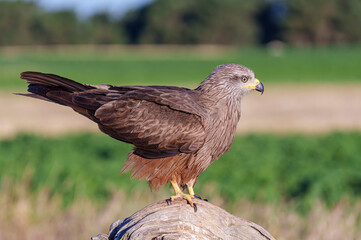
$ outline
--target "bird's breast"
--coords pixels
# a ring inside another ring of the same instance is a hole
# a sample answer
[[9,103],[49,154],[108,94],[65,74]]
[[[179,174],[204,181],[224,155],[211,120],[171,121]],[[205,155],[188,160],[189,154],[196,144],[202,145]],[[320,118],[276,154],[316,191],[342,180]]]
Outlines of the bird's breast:
[[240,108],[238,105],[226,103],[221,105],[220,107],[214,107],[208,116],[210,116],[207,123],[207,131],[206,144],[208,153],[211,155],[211,162],[217,159],[223,154],[228,151],[232,144],[240,117]]

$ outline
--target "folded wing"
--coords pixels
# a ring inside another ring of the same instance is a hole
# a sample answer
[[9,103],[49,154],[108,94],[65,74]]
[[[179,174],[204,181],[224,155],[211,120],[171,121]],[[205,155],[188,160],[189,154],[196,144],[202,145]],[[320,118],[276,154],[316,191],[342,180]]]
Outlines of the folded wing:
[[82,84],[56,75],[33,72],[25,72],[20,76],[30,83],[28,91],[32,93],[30,97],[36,97],[68,106],[85,116],[98,123],[101,130],[112,137],[125,142],[134,144],[135,148],[134,153],[146,158],[158,158],[171,156],[183,153],[194,153],[204,144],[205,134],[203,123],[203,119],[206,115],[204,108],[198,104],[196,93],[189,89],[184,88],[160,86],[131,86],[89,85]]

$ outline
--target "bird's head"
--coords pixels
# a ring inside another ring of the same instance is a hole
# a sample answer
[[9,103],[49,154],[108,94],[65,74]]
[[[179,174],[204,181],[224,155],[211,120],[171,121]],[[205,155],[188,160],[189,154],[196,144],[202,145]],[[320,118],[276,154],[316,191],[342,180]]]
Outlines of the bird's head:
[[236,64],[224,64],[216,67],[209,76],[209,77],[202,82],[199,88],[200,89],[211,92],[216,91],[222,92],[227,94],[231,94],[240,97],[245,95],[254,90],[261,92],[263,95],[264,89],[263,84],[256,78],[254,72],[247,67]]

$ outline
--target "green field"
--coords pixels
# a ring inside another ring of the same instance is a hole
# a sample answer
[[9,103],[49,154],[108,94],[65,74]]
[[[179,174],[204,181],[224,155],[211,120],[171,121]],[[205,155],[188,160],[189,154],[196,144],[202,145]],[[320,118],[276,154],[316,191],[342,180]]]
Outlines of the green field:
[[20,72],[28,70],[54,73],[68,77],[84,83],[96,84],[107,83],[118,85],[145,84],[155,84],[178,85],[191,87],[196,85],[206,77],[216,65],[227,63],[236,63],[248,66],[255,71],[256,75],[265,84],[276,82],[306,83],[313,82],[326,82],[339,83],[361,81],[361,47],[355,46],[353,47],[302,48],[285,48],[278,54],[273,54],[269,49],[261,48],[237,49],[221,53],[213,54],[194,52],[190,50],[181,52],[173,50],[144,52],[138,51],[128,51],[124,52],[116,51],[112,53],[99,51],[95,52],[83,51],[60,51],[44,50],[37,52],[33,50],[9,54],[0,50],[0,89],[22,89],[26,86],[18,77]]
[[[231,150],[214,163],[201,175],[195,188],[196,192],[211,200],[216,197],[221,197],[227,202],[235,202],[244,197],[252,201],[269,203],[292,202],[302,211],[307,211],[319,199],[330,207],[343,198],[357,199],[361,197],[361,133],[333,133],[328,135],[316,136],[290,135],[280,136],[266,135],[237,136]],[[85,134],[83,135],[70,135],[51,139],[30,135],[20,135],[15,138],[0,141],[0,180],[11,179],[16,182],[23,181],[24,174],[29,180],[29,187],[34,194],[44,188],[49,189],[51,193],[61,196],[63,204],[67,205],[77,198],[85,198],[104,203],[116,189],[122,189],[130,194],[133,190],[149,191],[145,181],[130,180],[128,174],[119,175],[119,171],[126,158],[131,146],[112,139],[104,135],[96,134]],[[211,191],[207,190],[210,186],[215,188]]]
[[[196,193],[234,214],[258,223],[270,231],[278,239],[329,239],[325,227],[333,230],[345,239],[360,239],[361,199],[361,132],[334,132],[322,135],[299,135],[255,134],[236,137],[231,149],[201,174],[195,187]],[[159,192],[151,193],[146,182],[130,178],[130,174],[118,174],[132,146],[115,140],[103,134],[89,134],[73,134],[48,138],[37,135],[21,134],[9,139],[0,139],[0,206],[0,239],[25,239],[23,232],[35,235],[49,228],[49,233],[69,233],[69,235],[57,236],[57,239],[78,239],[89,238],[90,233],[106,232],[111,222],[118,218],[124,218],[147,205],[172,195],[170,186],[164,187]],[[216,65],[227,63],[238,63],[251,67],[264,85],[275,83],[315,83],[361,84],[361,46],[348,47],[306,48],[286,48],[276,55],[265,48],[236,49],[231,51],[210,52],[173,49],[158,52],[154,50],[148,51],[129,50],[125,51],[92,51],[76,49],[72,51],[48,49],[39,51],[31,50],[0,51],[0,91],[24,92],[27,86],[19,77],[20,72],[28,70],[55,73],[81,82],[93,84],[109,83],[115,85],[152,84],[194,87],[207,76]],[[19,228],[23,231],[12,231]]]

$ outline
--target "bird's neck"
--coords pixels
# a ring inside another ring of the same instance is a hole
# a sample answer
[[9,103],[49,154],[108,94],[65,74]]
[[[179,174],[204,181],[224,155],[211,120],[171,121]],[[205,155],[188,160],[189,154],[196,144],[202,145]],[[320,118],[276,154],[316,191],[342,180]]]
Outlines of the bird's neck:
[[222,89],[221,91],[214,89],[210,89],[212,90],[200,92],[198,102],[207,110],[211,120],[221,123],[225,121],[231,125],[230,128],[235,128],[240,118],[241,112],[241,95],[237,95],[231,92],[225,91]]
[[221,108],[234,113],[240,114],[241,102],[242,94],[237,92],[231,91],[233,90],[223,86],[219,87],[215,86],[212,84],[202,84],[194,90],[198,92],[200,105],[201,104],[209,109],[216,109]]

